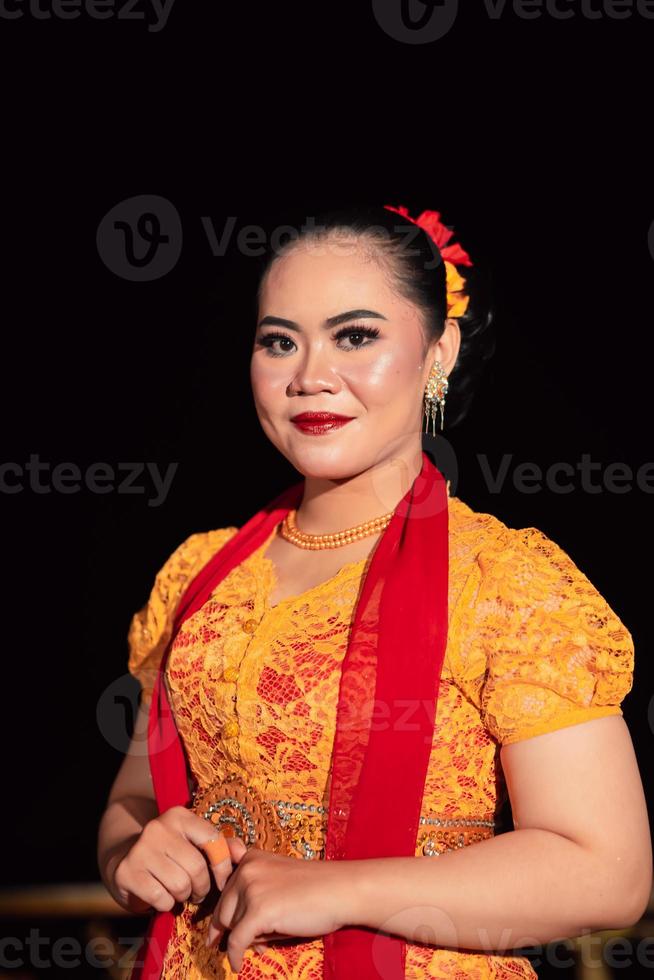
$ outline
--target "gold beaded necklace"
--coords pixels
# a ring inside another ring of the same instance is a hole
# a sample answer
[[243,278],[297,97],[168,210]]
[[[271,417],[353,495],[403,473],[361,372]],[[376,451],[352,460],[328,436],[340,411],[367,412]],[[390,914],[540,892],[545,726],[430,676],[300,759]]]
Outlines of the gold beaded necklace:
[[296,509],[291,509],[283,520],[281,527],[281,536],[301,548],[313,550],[331,549],[343,546],[385,529],[393,516],[394,510],[382,516],[345,530],[328,534],[311,534],[298,530],[296,523]]

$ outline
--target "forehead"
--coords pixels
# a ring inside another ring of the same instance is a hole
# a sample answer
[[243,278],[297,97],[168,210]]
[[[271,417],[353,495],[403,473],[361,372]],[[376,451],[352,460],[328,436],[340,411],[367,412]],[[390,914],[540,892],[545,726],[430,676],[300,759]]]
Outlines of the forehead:
[[261,295],[261,308],[263,313],[274,313],[280,316],[291,315],[291,308],[299,316],[303,310],[328,316],[346,309],[370,307],[393,309],[407,302],[393,290],[388,268],[369,247],[365,247],[351,239],[329,239],[314,243],[300,242],[273,263],[263,283]]

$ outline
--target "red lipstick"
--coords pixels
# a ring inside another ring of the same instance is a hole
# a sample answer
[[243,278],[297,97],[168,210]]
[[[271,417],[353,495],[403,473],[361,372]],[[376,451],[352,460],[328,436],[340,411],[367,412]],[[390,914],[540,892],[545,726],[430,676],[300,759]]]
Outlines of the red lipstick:
[[309,434],[322,434],[341,427],[352,419],[351,417],[328,412],[304,412],[292,417],[291,420],[302,432]]

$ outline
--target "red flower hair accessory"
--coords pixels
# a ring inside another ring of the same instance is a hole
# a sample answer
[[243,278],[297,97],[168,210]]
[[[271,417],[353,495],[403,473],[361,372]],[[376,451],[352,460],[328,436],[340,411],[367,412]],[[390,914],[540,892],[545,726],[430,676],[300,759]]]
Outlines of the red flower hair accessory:
[[411,218],[406,207],[402,206],[398,208],[384,204],[385,208],[401,215],[424,230],[436,244],[445,264],[446,274],[447,304],[447,317],[460,317],[465,313],[470,299],[465,293],[465,281],[456,268],[456,265],[473,265],[469,256],[459,243],[447,244],[455,233],[440,222],[441,212],[424,210],[417,219]]

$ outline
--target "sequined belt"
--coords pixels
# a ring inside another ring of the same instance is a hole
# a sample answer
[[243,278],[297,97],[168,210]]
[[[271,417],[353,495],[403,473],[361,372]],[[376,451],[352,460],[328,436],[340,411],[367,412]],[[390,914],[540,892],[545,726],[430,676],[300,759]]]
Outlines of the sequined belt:
[[[264,799],[237,774],[232,773],[226,778],[218,780],[205,790],[195,790],[191,808],[229,836],[239,836],[247,845],[281,854],[309,859],[324,859],[325,839],[327,828],[327,807],[303,802]],[[457,849],[494,836],[495,823],[492,819],[448,818],[421,815],[417,845],[424,856],[437,857],[440,853]]]

